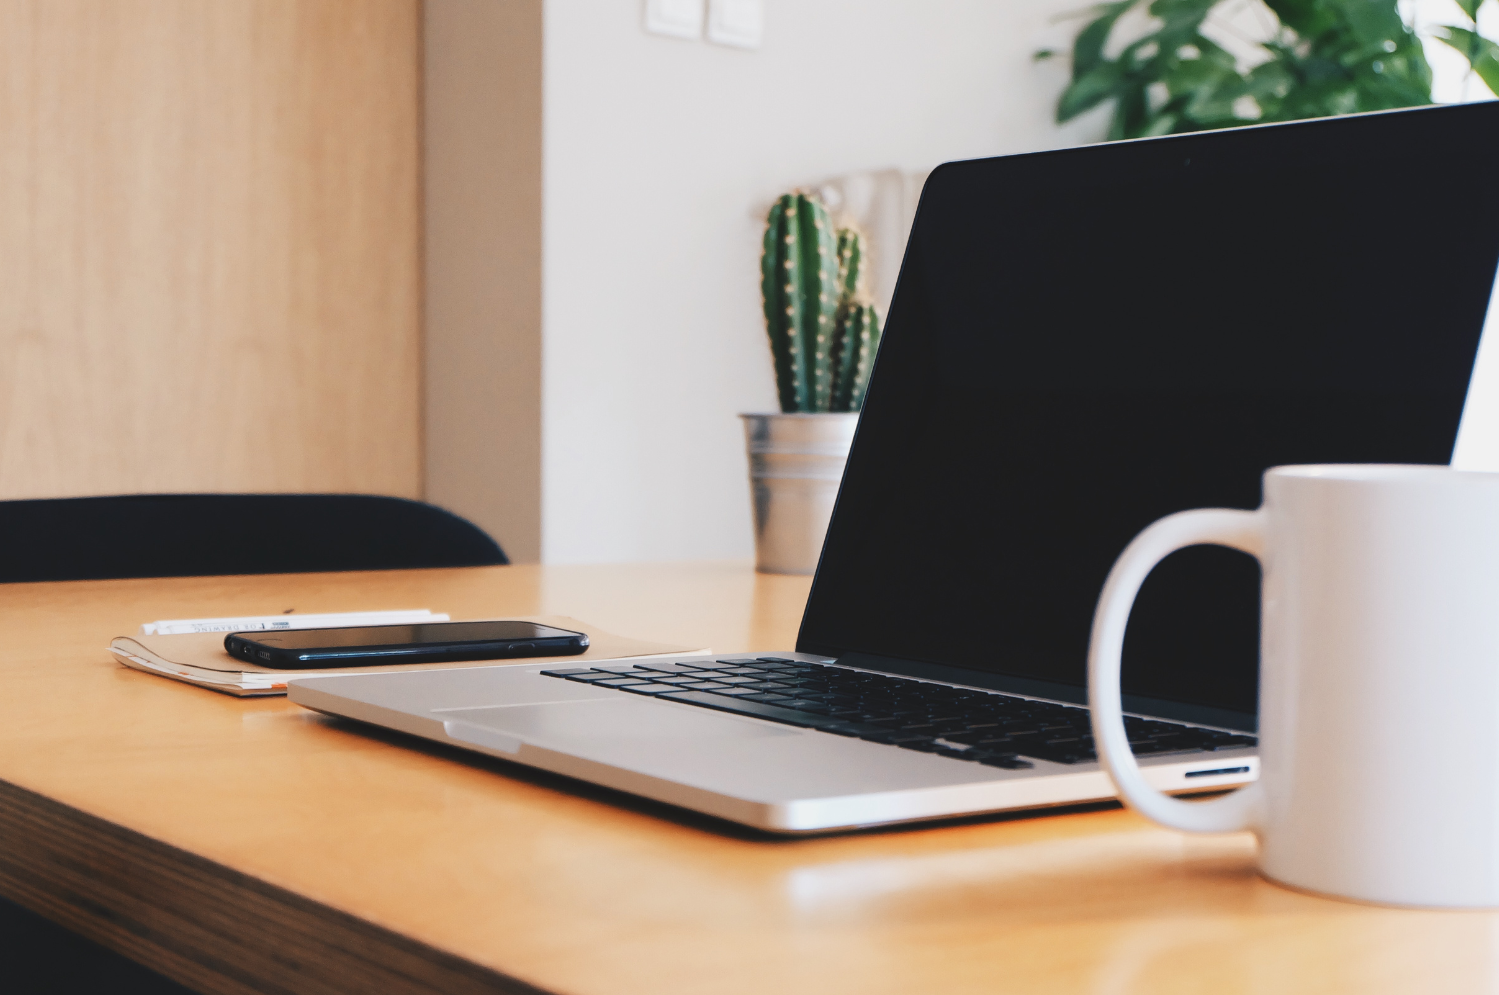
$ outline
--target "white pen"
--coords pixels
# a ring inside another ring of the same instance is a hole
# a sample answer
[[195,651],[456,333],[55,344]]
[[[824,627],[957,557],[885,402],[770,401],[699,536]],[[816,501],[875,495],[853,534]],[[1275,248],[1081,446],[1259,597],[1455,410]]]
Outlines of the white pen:
[[388,611],[309,614],[287,614],[264,616],[166,620],[141,624],[141,635],[152,635],[318,628],[448,621],[449,615],[422,609]]

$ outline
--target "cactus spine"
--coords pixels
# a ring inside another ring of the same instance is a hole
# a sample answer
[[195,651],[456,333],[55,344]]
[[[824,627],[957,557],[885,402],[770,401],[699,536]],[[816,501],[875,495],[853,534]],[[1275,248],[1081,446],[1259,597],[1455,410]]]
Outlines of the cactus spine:
[[772,208],[768,218],[762,258],[762,293],[782,412],[858,411],[862,403],[872,358],[880,336],[878,317],[865,289],[863,244],[859,233],[849,227],[835,233],[829,212],[817,199],[799,191],[782,196]]

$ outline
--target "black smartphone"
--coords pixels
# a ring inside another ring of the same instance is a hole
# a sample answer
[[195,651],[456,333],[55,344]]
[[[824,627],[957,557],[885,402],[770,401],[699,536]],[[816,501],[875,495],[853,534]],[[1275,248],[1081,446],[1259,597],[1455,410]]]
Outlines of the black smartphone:
[[280,669],[316,669],[404,663],[418,663],[582,654],[590,644],[586,634],[530,622],[501,621],[440,622],[336,628],[242,632],[226,635],[224,645],[230,655],[262,666]]

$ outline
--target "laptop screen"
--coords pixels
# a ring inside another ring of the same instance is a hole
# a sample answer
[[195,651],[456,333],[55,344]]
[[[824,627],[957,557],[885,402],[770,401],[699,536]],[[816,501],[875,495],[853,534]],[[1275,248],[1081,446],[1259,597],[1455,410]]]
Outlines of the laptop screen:
[[[856,439],[802,625],[797,649],[830,655],[865,654],[1082,688],[1093,609],[1109,567],[1135,533],[1165,514],[1197,507],[1256,508],[1262,471],[1272,465],[1325,462],[1448,463],[1499,256],[1499,186],[1486,179],[1499,156],[1499,103],[1350,117],[955,163],[937,169],[924,190]],[[1252,715],[1256,709],[1259,570],[1253,558],[1218,546],[1173,553],[1147,580],[1132,615],[1124,656],[1125,693]]]

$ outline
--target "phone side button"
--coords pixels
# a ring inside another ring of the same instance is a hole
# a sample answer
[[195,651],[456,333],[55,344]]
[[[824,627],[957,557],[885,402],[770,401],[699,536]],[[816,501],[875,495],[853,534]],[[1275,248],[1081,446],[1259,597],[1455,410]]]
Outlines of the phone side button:
[[516,754],[524,741],[519,737],[496,730],[466,722],[454,720],[445,720],[444,728],[449,738],[494,751]]

